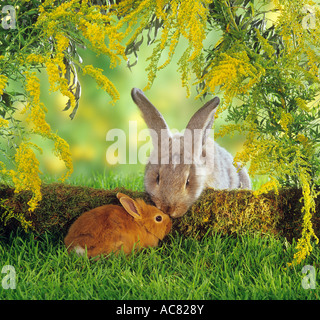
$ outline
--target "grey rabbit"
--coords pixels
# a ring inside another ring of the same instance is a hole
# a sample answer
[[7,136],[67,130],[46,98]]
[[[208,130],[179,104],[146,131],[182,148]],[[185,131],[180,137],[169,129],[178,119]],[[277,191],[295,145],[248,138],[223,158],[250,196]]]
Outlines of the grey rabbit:
[[210,187],[216,189],[251,189],[251,181],[246,169],[234,166],[232,155],[208,136],[213,125],[215,112],[220,100],[216,97],[209,101],[192,116],[183,134],[179,133],[172,134],[162,115],[146,97],[140,89],[133,88],[131,92],[132,99],[139,108],[147,125],[150,130],[153,146],[145,171],[144,183],[146,191],[159,209],[175,218],[183,216],[189,208],[198,198],[204,189]]

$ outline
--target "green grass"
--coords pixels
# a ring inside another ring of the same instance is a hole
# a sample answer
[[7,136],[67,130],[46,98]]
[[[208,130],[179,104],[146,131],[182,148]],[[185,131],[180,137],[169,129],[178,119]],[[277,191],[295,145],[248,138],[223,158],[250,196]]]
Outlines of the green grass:
[[[1,282],[6,274],[0,274],[0,299],[174,299],[320,299],[320,283],[318,279],[315,290],[306,290],[302,288],[301,281],[304,276],[301,272],[302,266],[287,268],[287,263],[292,261],[295,243],[290,244],[284,239],[277,239],[269,236],[249,235],[236,237],[218,235],[208,236],[199,241],[172,234],[157,248],[146,249],[128,256],[120,255],[94,261],[73,254],[69,255],[64,247],[62,236],[53,235],[48,233],[38,236],[32,233],[26,235],[22,232],[11,233],[9,238],[0,239],[0,272],[3,266],[12,265],[16,272],[16,289],[2,289]],[[125,186],[130,189],[143,190],[143,175],[123,177],[112,174],[73,181],[73,184],[80,184],[100,188],[113,188],[119,186]],[[320,267],[320,250],[317,246],[304,264],[313,265],[317,272]]]
[[[94,261],[74,255],[68,255],[61,240],[53,239],[48,233],[36,239],[34,235],[23,236],[14,234],[0,245],[0,265],[13,265],[16,271],[16,289],[0,289],[0,299],[194,299],[319,299],[319,286],[314,290],[304,290],[301,285],[302,276],[301,267],[286,269],[286,263],[292,259],[292,247],[285,242],[268,237],[244,236],[237,238],[215,236],[198,241],[183,238],[177,235],[171,236],[159,248],[147,249],[141,252],[132,254],[127,257],[111,255],[108,259]],[[315,251],[306,263],[313,264],[320,259],[320,250]]]
[[[116,173],[111,171],[107,171],[104,173],[94,173],[90,176],[86,175],[81,176],[73,177],[66,181],[67,184],[74,185],[78,185],[90,187],[100,189],[112,189],[124,186],[129,189],[137,191],[144,191],[144,180],[143,182],[144,172],[139,171],[134,174],[124,174]],[[48,183],[53,183],[58,181],[59,179],[51,176],[44,176],[43,182]]]

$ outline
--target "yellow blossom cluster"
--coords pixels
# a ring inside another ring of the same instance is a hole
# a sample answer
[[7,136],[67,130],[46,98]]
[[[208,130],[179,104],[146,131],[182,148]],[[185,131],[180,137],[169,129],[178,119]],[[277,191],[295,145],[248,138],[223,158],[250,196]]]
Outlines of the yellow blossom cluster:
[[64,96],[68,97],[70,103],[72,108],[74,108],[76,104],[76,100],[73,92],[69,88],[68,80],[65,77],[66,71],[66,67],[64,61],[65,55],[65,51],[69,45],[69,39],[61,33],[57,33],[55,36],[56,44],[56,54],[52,58],[50,53],[48,53],[45,62],[46,69],[49,79],[50,87],[50,91],[54,92],[55,91],[59,90]]
[[288,125],[292,123],[294,119],[293,120],[293,116],[289,113],[285,112],[282,110],[280,118],[279,123],[286,133],[287,131],[288,133]]
[[312,225],[312,217],[315,212],[316,208],[315,203],[315,199],[320,193],[315,191],[314,186],[310,186],[310,176],[306,170],[302,169],[298,174],[301,182],[304,204],[302,211],[304,213],[303,218],[303,224],[302,235],[297,244],[296,249],[292,263],[287,264],[290,266],[293,265],[297,265],[301,263],[312,251],[311,239],[315,239],[318,244],[319,240],[314,231]]
[[[31,64],[37,65],[42,64],[45,62],[45,58],[42,55],[34,53],[31,53],[27,56],[26,61],[27,63],[33,65]],[[22,60],[21,62],[23,62]]]
[[10,171],[15,188],[15,192],[19,192],[25,190],[33,191],[32,192],[33,195],[31,199],[28,203],[29,207],[29,211],[33,211],[36,207],[39,202],[42,198],[41,191],[40,192],[41,180],[39,174],[41,173],[39,169],[39,162],[36,157],[31,147],[33,147],[39,150],[39,148],[35,144],[28,142],[29,143],[22,142],[17,149],[15,157],[15,161],[17,165],[16,171]]
[[[150,18],[153,15],[163,23],[162,26],[161,38],[154,48],[152,55],[148,58],[149,64],[146,70],[148,73],[148,84],[145,89],[150,88],[156,76],[156,72],[167,66],[170,62],[181,37],[184,37],[188,42],[188,46],[178,62],[178,68],[182,77],[182,85],[186,87],[189,95],[189,80],[191,77],[191,72],[194,72],[199,78],[201,73],[203,60],[202,52],[203,48],[203,42],[206,37],[208,6],[211,1],[205,0],[186,0],[182,1],[174,0],[163,0],[159,1],[143,0],[138,2],[133,0],[121,1],[116,8],[119,13],[123,17],[120,21],[118,26],[120,28],[126,24],[126,30],[125,35],[128,35],[133,28],[138,24],[138,27],[127,43],[128,44],[132,43],[136,38],[148,25]],[[169,47],[168,57],[162,65],[158,66],[163,50],[167,47]]]
[[301,109],[302,110],[308,112],[310,111],[310,109],[305,100],[299,97],[295,99],[296,103]]
[[[315,210],[315,203],[314,199],[319,195],[312,184],[310,184],[311,179],[309,171],[311,165],[304,159],[308,159],[312,150],[310,146],[308,138],[301,134],[297,134],[296,141],[301,143],[291,145],[287,145],[279,140],[278,141],[271,138],[266,139],[259,134],[256,129],[252,131],[247,131],[245,143],[242,150],[235,155],[234,162],[239,162],[246,163],[250,161],[249,173],[252,177],[257,174],[269,176],[269,181],[262,185],[259,190],[255,190],[254,194],[257,195],[273,190],[277,192],[280,187],[279,178],[284,180],[289,176],[296,176],[299,180],[302,189],[303,197],[303,206],[302,210],[303,216],[303,229],[301,238],[299,239],[293,261],[289,265],[296,265],[301,263],[312,251],[311,239],[314,238],[318,242],[317,238],[312,227],[312,217]],[[230,129],[234,134],[234,130],[241,132],[245,128],[229,128],[226,125],[225,133]],[[283,123],[284,131],[288,130],[286,123]]]
[[257,37],[261,46],[263,50],[267,55],[270,59],[271,58],[275,57],[275,50],[271,44],[270,44],[268,40],[263,37],[258,29],[256,29],[256,31]]
[[295,60],[295,57],[299,54],[307,57],[306,61],[308,66],[308,76],[311,81],[319,81],[319,70],[318,66],[320,62],[320,57],[317,49],[320,45],[320,8],[318,2],[311,0],[285,0],[283,1],[273,0],[276,9],[278,9],[279,14],[275,25],[279,29],[284,41],[286,49],[287,60],[288,64]]
[[[51,91],[59,90],[62,94],[68,97],[72,108],[74,108],[76,104],[75,98],[72,91],[68,85],[68,81],[65,77],[66,69],[64,62],[64,58],[69,44],[69,40],[66,33],[61,32],[61,28],[66,25],[73,25],[76,32],[80,33],[92,50],[100,54],[104,54],[109,57],[111,62],[110,66],[113,67],[120,63],[122,57],[125,59],[125,48],[121,43],[124,36],[115,22],[112,12],[105,6],[95,6],[86,1],[75,0],[63,2],[58,6],[54,6],[52,1],[48,0],[41,5],[39,10],[40,14],[36,26],[44,30],[44,36],[50,39],[54,38],[56,54],[52,57],[48,54],[45,61],[47,72],[49,76],[50,88]],[[92,76],[97,80],[98,85],[102,87],[112,98],[113,103],[119,98],[119,94],[109,79],[105,76],[97,76],[100,72],[99,68],[94,72],[92,65],[89,70],[82,70]],[[83,65],[77,64],[81,69]],[[100,10],[107,11],[103,14]]]
[[[238,119],[236,124],[225,124],[216,136],[239,133],[245,137],[243,149],[236,154],[234,161],[243,164],[249,163],[249,175],[267,175],[269,179],[255,194],[279,189],[282,185],[294,185],[302,188],[303,217],[302,232],[292,264],[298,264],[309,255],[312,249],[311,240],[319,241],[312,227],[312,216],[315,211],[314,199],[319,195],[315,190],[315,181],[319,173],[319,145],[313,140],[319,129],[317,118],[320,106],[317,96],[320,89],[319,69],[320,65],[320,8],[313,0],[273,0],[274,8],[277,12],[276,19],[269,20],[273,24],[268,30],[262,23],[260,29],[253,27],[247,37],[242,35],[248,28],[237,16],[238,25],[234,18],[237,9],[225,6],[225,10],[231,14],[221,39],[216,44],[213,57],[208,64],[202,77],[199,81],[202,90],[201,94],[220,92],[224,99],[221,111],[227,108],[234,118]],[[233,98],[237,98],[237,106],[232,105]],[[247,41],[251,36],[255,42]]]
[[3,93],[3,91],[7,84],[8,78],[8,77],[4,75],[0,75],[0,95],[4,94]]
[[8,127],[9,123],[9,121],[5,119],[1,118],[0,119],[0,128],[3,127]]
[[[38,38],[30,39],[30,43],[12,57],[1,55],[0,59],[4,66],[4,60],[13,57],[17,60],[14,65],[20,66],[18,77],[22,78],[25,92],[24,106],[22,113],[26,113],[26,122],[29,126],[24,127],[24,135],[20,144],[17,148],[14,160],[16,169],[7,171],[3,168],[1,172],[10,176],[15,185],[16,192],[23,190],[31,190],[33,195],[29,203],[32,212],[41,198],[39,163],[32,149],[37,147],[29,141],[34,133],[54,142],[54,154],[65,163],[67,170],[62,180],[70,176],[73,170],[72,160],[69,146],[66,141],[53,132],[46,120],[47,109],[40,99],[40,81],[35,69],[43,68],[47,72],[51,92],[58,91],[68,98],[69,107],[73,109],[77,107],[76,93],[78,89],[77,77],[74,64],[81,70],[95,79],[98,85],[109,94],[114,102],[119,98],[119,94],[115,87],[101,69],[90,66],[83,66],[78,60],[73,60],[74,47],[69,47],[75,36],[77,41],[86,45],[99,54],[104,54],[110,57],[112,67],[119,63],[121,58],[125,58],[125,46],[120,43],[124,35],[119,31],[114,13],[106,6],[94,5],[88,0],[79,0],[63,1],[58,4],[53,0],[45,0],[37,8],[36,22],[32,26],[34,34],[38,34]],[[9,79],[7,75],[0,73],[0,96],[4,93]],[[0,119],[0,127],[5,128],[9,126],[8,120]],[[36,46],[32,50],[27,46],[38,41],[42,42],[40,46]]]
[[[218,59],[213,61],[207,69],[207,71],[198,82],[199,83],[204,81],[207,84],[200,94],[201,95],[207,92],[215,92],[218,88],[223,92],[225,100],[224,102],[224,106],[229,105],[233,98],[241,94],[245,94],[258,82],[265,71],[260,65],[254,66],[251,62],[246,52],[243,51],[231,54],[222,53]],[[219,110],[222,111],[223,107]]]
[[52,133],[50,135],[50,139],[55,142],[54,143],[54,152],[57,157],[61,160],[65,162],[64,163],[67,169],[67,171],[65,174],[60,180],[63,181],[69,177],[72,174],[73,170],[73,165],[72,158],[70,150],[70,148],[67,142],[56,134]]
[[83,73],[92,76],[96,81],[99,87],[106,91],[110,94],[114,101],[118,100],[120,95],[119,94],[117,90],[113,84],[107,77],[102,74],[103,70],[99,68],[95,68],[91,65],[88,65],[83,68]]
[[[61,138],[52,132],[49,124],[46,122],[45,117],[47,111],[43,103],[40,102],[40,82],[35,72],[26,71],[25,74],[26,80],[25,85],[25,89],[28,95],[28,102],[22,112],[23,113],[28,113],[26,120],[31,126],[32,133],[37,134],[54,141],[55,145],[54,152],[60,159],[64,161],[68,170],[64,178],[68,177],[73,171],[71,155],[70,153],[68,144]],[[35,147],[38,151],[42,152],[42,150],[34,144],[30,142],[22,142],[18,148],[15,156],[16,170],[11,170],[10,173],[15,186],[15,192],[19,192],[23,190],[30,190],[34,194],[28,203],[30,212],[34,210],[41,199],[41,193],[40,189],[41,185],[41,180],[39,176],[41,173],[39,169],[39,163],[31,147]]]

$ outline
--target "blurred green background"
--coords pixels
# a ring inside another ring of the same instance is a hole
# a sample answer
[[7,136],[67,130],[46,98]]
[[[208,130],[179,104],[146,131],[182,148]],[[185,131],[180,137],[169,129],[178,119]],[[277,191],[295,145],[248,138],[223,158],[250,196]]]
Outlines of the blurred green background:
[[[149,62],[145,60],[152,54],[152,47],[143,44],[140,50],[138,64],[130,70],[125,61],[113,69],[109,69],[109,60],[103,56],[98,56],[89,50],[78,50],[85,63],[104,69],[104,74],[113,82],[120,94],[120,100],[114,105],[110,104],[111,99],[106,92],[98,88],[95,81],[88,76],[79,76],[82,88],[82,93],[78,111],[74,119],[70,120],[69,115],[70,111],[63,111],[67,100],[59,93],[49,93],[49,84],[45,72],[40,73],[41,83],[41,98],[48,110],[46,119],[53,131],[57,133],[69,143],[74,165],[74,172],[69,181],[77,180],[81,177],[87,178],[95,174],[107,174],[111,171],[120,174],[143,174],[144,164],[110,165],[106,156],[107,148],[115,142],[106,140],[107,131],[118,128],[124,131],[126,135],[126,149],[127,159],[131,148],[135,143],[130,142],[129,127],[129,121],[137,120],[138,132],[146,127],[137,107],[132,101],[130,91],[134,87],[143,89],[147,84],[147,73],[145,69]],[[191,87],[191,94],[188,99],[186,89],[181,86],[180,75],[177,71],[177,62],[183,52],[187,48],[187,44],[182,41],[179,45],[172,61],[166,68],[158,72],[157,77],[151,89],[146,92],[147,96],[164,116],[170,128],[174,128],[180,131],[184,129],[190,118],[210,97],[203,101],[195,98],[197,94],[195,86]],[[43,149],[43,154],[38,153],[37,156],[41,163],[40,168],[44,176],[52,181],[57,180],[66,170],[63,162],[52,153],[53,143],[45,140],[40,137],[36,137],[33,141]],[[217,141],[234,155],[241,146],[241,136],[232,139],[224,138]],[[215,44],[218,34],[211,32],[206,40],[206,45]],[[223,114],[215,121],[214,129],[217,130],[224,123]],[[164,63],[167,57],[165,52],[162,58]],[[145,143],[140,141],[138,148]],[[134,62],[135,56],[130,57]]]

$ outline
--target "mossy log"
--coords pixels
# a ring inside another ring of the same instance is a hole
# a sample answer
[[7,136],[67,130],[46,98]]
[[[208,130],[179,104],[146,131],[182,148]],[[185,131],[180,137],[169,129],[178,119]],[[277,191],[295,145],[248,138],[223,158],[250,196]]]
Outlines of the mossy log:
[[[174,220],[173,229],[187,237],[201,239],[205,234],[217,232],[223,234],[230,234],[235,235],[239,234],[260,232],[262,234],[270,234],[285,237],[290,241],[294,238],[299,238],[301,234],[302,216],[301,210],[302,204],[300,200],[302,196],[301,189],[281,189],[278,195],[273,192],[255,197],[251,191],[237,190],[231,191],[207,189],[183,217]],[[93,208],[106,204],[119,204],[116,193],[123,192],[134,198],[142,198],[148,203],[152,203],[147,193],[127,190],[123,188],[119,188],[112,190],[105,190],[62,184],[49,184],[42,187],[43,198],[38,207],[33,213],[29,213],[27,203],[31,196],[29,192],[14,193],[14,189],[4,186],[0,186],[0,234],[7,234],[19,227],[19,222],[13,217],[24,215],[26,219],[32,221],[34,232],[42,234],[47,231],[57,235],[64,236],[75,219],[84,212]],[[316,235],[320,238],[320,225],[319,200],[317,200],[317,209],[313,219],[313,224]]]

